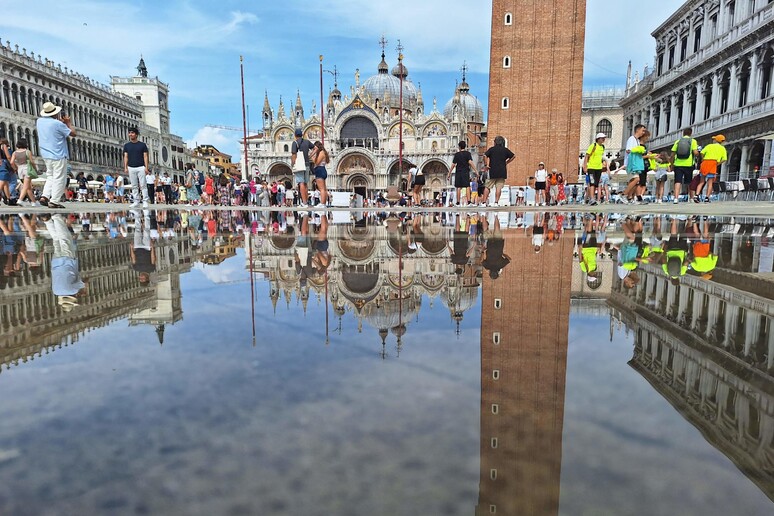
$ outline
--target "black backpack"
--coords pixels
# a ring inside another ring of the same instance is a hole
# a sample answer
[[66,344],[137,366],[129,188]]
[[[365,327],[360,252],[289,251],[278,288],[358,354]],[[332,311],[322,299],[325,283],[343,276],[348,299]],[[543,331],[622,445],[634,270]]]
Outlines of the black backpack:
[[693,139],[691,138],[682,137],[677,143],[676,156],[677,159],[687,159],[691,156],[692,150],[692,145]]

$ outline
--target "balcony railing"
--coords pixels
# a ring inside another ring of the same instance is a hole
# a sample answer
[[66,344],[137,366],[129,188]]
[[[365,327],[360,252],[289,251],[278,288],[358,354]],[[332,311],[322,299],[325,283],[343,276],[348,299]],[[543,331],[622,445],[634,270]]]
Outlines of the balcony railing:
[[[739,125],[742,121],[747,122],[754,121],[764,117],[774,115],[774,97],[768,97],[768,98],[754,102],[692,125],[694,137],[707,136],[736,125]],[[650,140],[649,146],[654,149],[659,149],[671,144],[682,136],[682,125],[680,128],[663,135],[660,135]]]

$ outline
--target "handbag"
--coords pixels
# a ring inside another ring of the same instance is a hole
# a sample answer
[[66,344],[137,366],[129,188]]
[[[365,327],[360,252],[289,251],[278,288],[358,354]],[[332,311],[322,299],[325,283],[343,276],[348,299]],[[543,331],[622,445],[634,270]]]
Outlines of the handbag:
[[297,151],[296,158],[295,162],[293,166],[293,172],[305,172],[307,169],[307,165],[304,159],[304,155],[300,145],[305,141],[303,139],[301,142],[296,144]]
[[27,176],[31,178],[31,179],[35,179],[39,177],[37,170],[34,164],[34,160],[33,160],[29,151],[26,152],[27,162]]

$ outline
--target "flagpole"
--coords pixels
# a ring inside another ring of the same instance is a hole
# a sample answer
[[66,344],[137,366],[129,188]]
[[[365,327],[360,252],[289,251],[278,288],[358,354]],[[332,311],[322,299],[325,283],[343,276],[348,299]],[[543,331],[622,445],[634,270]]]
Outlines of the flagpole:
[[[398,59],[399,76],[400,80],[400,87],[399,104],[400,108],[399,119],[399,163],[400,177],[402,176],[403,170],[403,94],[403,74],[402,63],[403,55],[399,49]],[[410,180],[407,180],[407,191],[409,187]],[[399,42],[399,48],[400,50],[400,40]]]
[[319,55],[320,67],[320,107],[321,129],[321,142],[324,148],[325,142],[325,126],[324,119],[323,86],[323,55]]
[[242,168],[242,179],[246,180],[248,173],[248,151],[247,128],[246,106],[245,101],[244,73],[243,62],[243,56],[240,55],[240,65],[241,87],[242,114],[243,118],[243,128],[244,164]]

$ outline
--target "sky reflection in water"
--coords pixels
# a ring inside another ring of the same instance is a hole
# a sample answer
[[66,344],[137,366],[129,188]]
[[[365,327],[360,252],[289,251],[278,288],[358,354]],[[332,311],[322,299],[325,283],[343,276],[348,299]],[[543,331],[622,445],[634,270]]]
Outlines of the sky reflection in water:
[[57,216],[49,220],[2,215],[4,273],[0,282],[0,415],[0,513],[7,514],[491,514],[765,514],[771,511],[774,420],[772,378],[771,227],[763,220],[623,219],[552,214],[484,216],[424,215],[411,219],[363,213],[285,219],[277,214],[132,212],[126,214]]

